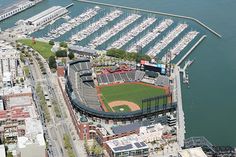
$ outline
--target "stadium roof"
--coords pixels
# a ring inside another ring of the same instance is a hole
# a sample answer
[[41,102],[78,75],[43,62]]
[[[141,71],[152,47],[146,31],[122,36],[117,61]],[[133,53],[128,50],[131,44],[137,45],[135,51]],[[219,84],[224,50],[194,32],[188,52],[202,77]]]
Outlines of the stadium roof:
[[138,123],[134,123],[130,124],[122,126],[113,127],[112,130],[114,134],[121,134],[127,132],[133,131],[138,129],[142,126]]
[[91,49],[77,45],[70,45],[68,46],[69,50],[81,52],[84,52],[92,55],[96,55],[97,54],[96,50]]

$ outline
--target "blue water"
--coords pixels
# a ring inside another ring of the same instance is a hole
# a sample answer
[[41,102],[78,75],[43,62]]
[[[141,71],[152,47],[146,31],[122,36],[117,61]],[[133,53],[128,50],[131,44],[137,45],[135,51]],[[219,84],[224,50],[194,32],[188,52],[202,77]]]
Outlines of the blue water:
[[[185,117],[186,123],[186,137],[195,136],[205,136],[213,143],[220,145],[231,145],[236,146],[236,125],[234,125],[236,107],[235,99],[236,79],[236,68],[235,64],[236,56],[236,19],[235,15],[236,1],[234,0],[179,0],[177,1],[169,0],[96,0],[102,2],[128,6],[183,15],[191,16],[200,20],[221,34],[224,38],[220,39],[205,30],[207,37],[189,57],[191,58],[195,58],[195,63],[189,68],[190,80],[190,88],[187,88],[184,84],[182,87]],[[53,5],[64,5],[75,2],[75,6],[71,8],[71,12],[75,15],[80,12],[81,12],[87,7],[92,7],[93,5],[78,3],[76,1],[70,0],[45,0],[44,2],[35,7],[21,13],[5,21],[0,23],[0,27],[3,29],[13,25],[17,20],[27,18]],[[0,4],[5,5],[12,0],[6,2],[6,0],[0,0]],[[196,25],[197,29],[201,29],[201,27]]]

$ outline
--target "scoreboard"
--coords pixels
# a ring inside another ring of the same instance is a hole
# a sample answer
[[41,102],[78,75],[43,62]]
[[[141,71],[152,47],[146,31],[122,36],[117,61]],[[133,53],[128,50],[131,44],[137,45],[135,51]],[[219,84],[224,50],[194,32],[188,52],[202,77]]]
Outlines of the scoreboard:
[[160,63],[156,64],[150,63],[148,61],[142,60],[141,59],[140,65],[141,63],[141,67],[143,67],[143,70],[147,71],[145,70],[151,71],[158,72],[162,75],[165,75],[166,73],[166,66],[163,64],[158,64]]

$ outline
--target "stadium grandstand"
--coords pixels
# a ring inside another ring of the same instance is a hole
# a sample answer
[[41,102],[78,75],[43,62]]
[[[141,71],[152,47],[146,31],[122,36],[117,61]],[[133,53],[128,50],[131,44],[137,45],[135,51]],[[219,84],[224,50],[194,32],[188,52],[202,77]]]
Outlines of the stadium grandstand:
[[131,82],[138,81],[142,80],[145,74],[145,72],[137,70],[133,70],[131,71],[115,73],[101,74],[97,76],[97,80],[100,85],[102,84],[106,84],[118,82]]
[[[132,69],[127,69],[119,72],[115,71],[111,73],[97,75],[92,72],[94,68],[89,60],[91,59],[83,58],[78,59],[78,60],[68,63],[66,73],[67,82],[66,83],[66,89],[67,95],[73,107],[79,112],[89,117],[94,117],[107,119],[114,120],[123,120],[127,121],[128,120],[141,119],[147,117],[145,116],[150,116],[157,115],[169,112],[172,112],[176,110],[176,102],[171,102],[167,104],[158,104],[158,107],[152,106],[148,110],[145,108],[141,108],[140,110],[128,112],[110,112],[104,111],[104,106],[101,104],[96,87],[100,84],[106,84],[118,82],[138,82],[144,78],[145,72],[143,71]],[[163,97],[170,97],[172,95],[167,95]]]
[[74,95],[75,94],[79,100],[85,104],[89,105],[89,107],[99,110],[101,110],[99,101],[98,99],[96,90],[92,76],[91,65],[89,60],[84,58],[79,60],[78,60],[76,64],[72,64],[68,72],[70,76],[69,79],[75,89]]

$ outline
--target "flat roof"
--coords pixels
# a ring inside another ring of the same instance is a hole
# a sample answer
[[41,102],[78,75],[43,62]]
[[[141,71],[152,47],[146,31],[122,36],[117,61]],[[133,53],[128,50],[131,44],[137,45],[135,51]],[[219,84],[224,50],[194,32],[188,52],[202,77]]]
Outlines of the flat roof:
[[10,96],[14,95],[13,96],[16,94],[21,94],[32,93],[31,88],[29,87],[25,87],[15,86],[13,87],[9,87],[11,88],[7,87],[0,89],[0,95],[4,95],[5,96],[12,95]]
[[[8,6],[4,6],[0,8],[0,16],[17,8],[21,8],[20,7],[30,3],[33,3],[28,0],[22,0],[18,1],[20,0],[14,2],[16,3],[13,4],[9,4]],[[7,8],[2,8],[5,7]]]
[[0,156],[2,157],[6,157],[5,154],[6,156],[5,147],[4,145],[0,145]]
[[141,124],[137,123],[131,123],[133,124],[123,125],[125,126],[120,126],[112,127],[112,130],[114,134],[119,134],[132,131],[139,129],[141,126]]
[[64,8],[61,6],[54,6],[50,8],[34,16],[30,18],[25,20],[25,21],[29,22],[28,21],[32,22],[36,22],[34,21],[41,19],[39,18],[44,18],[46,16],[59,9]]
[[112,151],[117,153],[118,152],[122,152],[136,150],[143,149],[147,149],[149,148],[147,144],[136,134],[132,134],[134,135],[127,136],[112,140],[106,142],[106,143],[110,148]]
[[33,101],[32,102],[32,97],[30,96],[18,96],[14,97],[9,97],[9,100],[7,104],[8,107],[21,106],[25,106],[32,105]]
[[207,157],[207,156],[203,151],[201,147],[195,147],[197,148],[192,148],[181,150],[179,153],[180,157]]
[[77,45],[70,45],[67,47],[71,50],[79,51],[88,53],[94,55],[98,52],[95,50],[84,47]]

